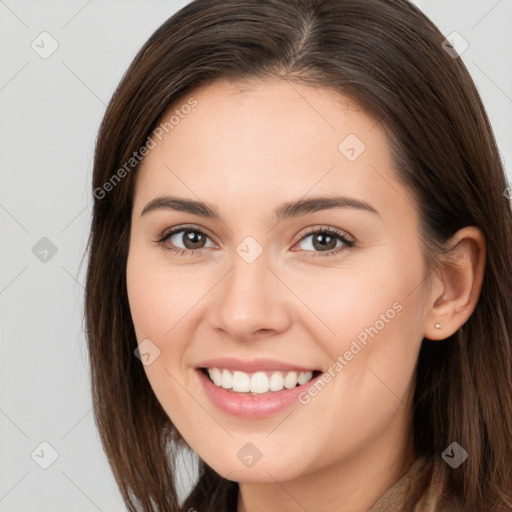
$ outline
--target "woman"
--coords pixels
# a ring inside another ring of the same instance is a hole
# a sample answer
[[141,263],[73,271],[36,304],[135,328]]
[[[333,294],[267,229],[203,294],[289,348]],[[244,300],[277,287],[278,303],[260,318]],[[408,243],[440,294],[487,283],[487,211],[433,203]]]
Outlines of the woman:
[[[97,140],[93,180],[94,207],[85,305],[96,419],[104,447],[129,510],[261,511],[502,511],[511,509],[512,402],[511,307],[512,222],[504,172],[487,115],[465,66],[432,23],[407,0],[195,0],[164,23],[143,46],[123,78],[107,110]],[[184,503],[179,503],[176,491],[177,453],[183,446],[199,456],[199,479]]]

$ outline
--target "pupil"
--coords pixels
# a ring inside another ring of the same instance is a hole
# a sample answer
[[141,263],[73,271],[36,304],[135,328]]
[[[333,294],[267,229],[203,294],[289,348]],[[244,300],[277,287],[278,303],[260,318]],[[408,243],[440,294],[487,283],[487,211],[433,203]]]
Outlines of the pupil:
[[[202,235],[194,231],[188,231],[187,230],[185,240],[186,238],[186,242],[191,242],[192,246],[188,248],[196,248],[195,244],[199,243],[200,245],[201,241]],[[188,246],[188,243],[185,243],[186,246]]]
[[[320,248],[334,249],[336,244],[336,240],[335,238],[325,234],[319,234],[314,238],[314,242],[315,248]],[[331,244],[329,247],[329,242],[334,242],[334,245]],[[321,245],[318,247],[316,246],[316,243],[319,243]]]

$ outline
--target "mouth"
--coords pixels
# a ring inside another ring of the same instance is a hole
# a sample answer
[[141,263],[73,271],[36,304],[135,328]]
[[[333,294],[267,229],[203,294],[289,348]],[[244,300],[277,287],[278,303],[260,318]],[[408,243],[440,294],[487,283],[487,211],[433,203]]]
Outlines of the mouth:
[[264,394],[271,395],[285,390],[289,390],[304,385],[321,374],[321,370],[295,371],[289,371],[285,370],[248,372],[223,368],[213,367],[210,368],[202,367],[197,369],[205,375],[207,379],[217,387],[225,390],[231,393],[251,396]]

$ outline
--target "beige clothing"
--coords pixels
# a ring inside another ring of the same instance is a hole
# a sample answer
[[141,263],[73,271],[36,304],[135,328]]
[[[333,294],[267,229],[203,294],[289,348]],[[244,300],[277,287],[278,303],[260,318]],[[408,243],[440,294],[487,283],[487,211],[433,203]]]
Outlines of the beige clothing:
[[[418,458],[407,473],[382,495],[380,499],[370,508],[368,512],[452,512],[457,509],[455,497],[449,495],[446,490],[446,484],[449,468],[443,461],[438,459],[434,461],[424,458]],[[433,467],[429,488],[427,490],[416,504],[413,510],[406,510],[404,505],[410,489],[411,485],[426,474]]]

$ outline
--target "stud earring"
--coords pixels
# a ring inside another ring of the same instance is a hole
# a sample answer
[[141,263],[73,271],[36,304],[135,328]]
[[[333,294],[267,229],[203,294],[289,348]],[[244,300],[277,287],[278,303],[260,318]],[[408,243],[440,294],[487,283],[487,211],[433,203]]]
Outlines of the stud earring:
[[441,328],[441,326],[439,322],[438,321],[435,325],[436,328],[439,329]]

